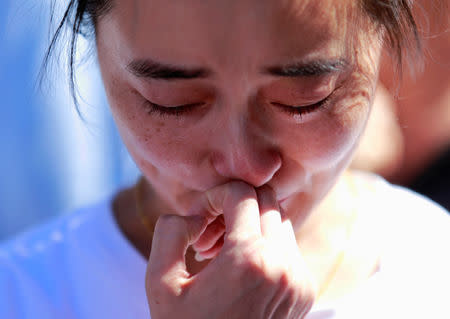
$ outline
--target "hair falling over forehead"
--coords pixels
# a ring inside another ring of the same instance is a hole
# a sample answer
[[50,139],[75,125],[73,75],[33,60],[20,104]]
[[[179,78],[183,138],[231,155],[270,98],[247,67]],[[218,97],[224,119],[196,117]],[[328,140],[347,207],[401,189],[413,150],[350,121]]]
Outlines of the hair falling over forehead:
[[[367,15],[383,38],[386,47],[391,53],[397,66],[397,70],[401,75],[403,62],[405,59],[418,61],[414,58],[421,56],[421,43],[417,25],[412,12],[413,0],[357,0],[362,13]],[[97,21],[107,14],[112,9],[114,0],[70,0],[66,8],[62,17],[57,26],[44,59],[43,68],[45,70],[56,45],[66,27],[70,29],[69,60],[69,83],[72,96],[79,112],[75,88],[75,75],[74,70],[75,56],[77,48],[77,39],[80,34],[86,38],[95,39]]]

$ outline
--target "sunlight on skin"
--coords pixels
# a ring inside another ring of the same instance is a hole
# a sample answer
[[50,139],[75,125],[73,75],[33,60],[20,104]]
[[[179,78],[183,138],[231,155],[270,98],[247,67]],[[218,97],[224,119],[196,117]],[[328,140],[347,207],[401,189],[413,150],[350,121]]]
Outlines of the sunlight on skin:
[[[255,187],[266,185],[274,190],[277,201],[281,205],[284,219],[290,219],[297,234],[313,209],[325,196],[349,162],[368,117],[377,79],[381,42],[351,0],[337,6],[331,1],[189,1],[150,1],[118,2],[110,13],[99,21],[97,33],[98,57],[112,113],[122,137],[130,153],[155,192],[145,211],[153,221],[164,211],[180,215],[203,214],[194,208],[207,190],[233,180],[240,180]],[[186,70],[201,70],[202,76],[186,79],[166,79],[138,76],[129,68],[144,59]],[[264,70],[287,70],[286,66],[311,65],[312,61],[336,61],[346,61],[340,70],[309,76],[275,76]],[[302,114],[294,113],[297,109],[329,99],[323,106]],[[187,112],[166,113],[179,105],[200,104]],[[338,224],[325,223],[320,226],[332,229],[346,223],[346,216]],[[312,228],[308,236],[320,230]],[[166,209],[155,211],[154,206]],[[155,109],[154,104],[165,106]]]

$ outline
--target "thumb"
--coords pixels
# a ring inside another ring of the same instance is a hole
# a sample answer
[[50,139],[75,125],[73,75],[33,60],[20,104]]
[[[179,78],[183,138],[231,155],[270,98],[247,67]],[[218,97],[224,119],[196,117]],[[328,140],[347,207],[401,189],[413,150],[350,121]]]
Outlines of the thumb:
[[163,280],[167,283],[171,282],[175,283],[177,278],[181,274],[186,273],[185,254],[188,246],[195,242],[203,232],[207,225],[206,219],[200,216],[191,216],[185,217],[174,215],[163,215],[158,220],[155,229],[147,271],[147,284],[151,281],[159,281]]

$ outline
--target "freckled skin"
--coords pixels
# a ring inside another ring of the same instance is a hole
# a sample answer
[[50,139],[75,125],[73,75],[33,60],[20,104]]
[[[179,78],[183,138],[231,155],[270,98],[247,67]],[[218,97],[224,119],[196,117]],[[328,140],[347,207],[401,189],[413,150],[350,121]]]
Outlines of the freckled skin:
[[[332,186],[347,165],[367,120],[377,77],[380,45],[370,28],[354,30],[351,23],[346,24],[348,12],[356,10],[353,1],[343,1],[338,8],[333,1],[271,1],[267,0],[191,2],[154,0],[136,2],[118,1],[113,10],[99,21],[97,33],[98,57],[112,113],[124,142],[142,172],[158,194],[178,214],[185,216],[203,191],[232,180],[242,180],[256,187],[266,184],[274,189],[278,200],[289,199],[283,202],[285,217],[292,219],[294,227],[299,227],[305,218]],[[324,79],[287,79],[261,75],[258,71],[263,65],[290,62],[295,58],[304,59],[315,57],[324,59],[352,55],[347,39],[352,35],[364,43],[351,67],[331,81]],[[136,78],[125,69],[132,58],[152,58],[166,63],[209,67],[216,75],[210,79],[166,82]],[[325,87],[324,92],[335,90],[330,105],[300,117],[292,117],[271,104],[273,97],[290,105],[301,104],[300,98],[306,100],[309,88]],[[143,105],[145,99],[167,99],[159,103],[169,105],[195,102],[187,92],[194,92],[197,99],[209,101],[203,109],[179,116],[148,114]]]

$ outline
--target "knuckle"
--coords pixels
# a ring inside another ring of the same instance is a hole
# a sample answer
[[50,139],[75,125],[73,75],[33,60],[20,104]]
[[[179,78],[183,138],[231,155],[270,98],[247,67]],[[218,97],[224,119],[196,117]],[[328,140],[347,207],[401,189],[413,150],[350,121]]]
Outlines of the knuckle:
[[146,292],[147,292],[147,296],[150,301],[156,301],[160,303],[162,303],[167,298],[167,294],[165,290],[162,285],[158,284],[159,283],[153,280],[152,279],[150,275],[146,278],[145,284]]
[[183,217],[174,215],[171,215],[167,214],[169,215],[162,215],[159,217],[157,222],[155,226],[155,233],[159,234],[160,236],[164,236],[168,235],[172,232],[187,228],[187,222]]
[[[288,308],[292,309],[296,313],[300,313],[305,315],[309,312],[313,305],[315,300],[315,295],[314,291],[311,287],[306,280],[302,282],[295,281],[292,275],[288,272],[281,272],[278,282],[279,288],[283,293],[283,305]],[[298,318],[302,318],[304,317],[299,315]]]
[[162,280],[165,271],[164,267],[160,264],[153,263],[149,263],[147,268],[146,275],[145,280],[146,278],[146,283],[149,287],[153,288],[153,286],[158,286]]
[[261,268],[263,265],[263,256],[261,253],[261,245],[258,245],[258,241],[251,238],[244,240],[240,239],[240,248],[238,245],[237,249],[239,249],[239,257],[243,265],[248,268]]
[[149,299],[163,301],[167,301],[174,297],[181,295],[181,288],[177,283],[172,276],[162,275],[158,272],[153,272],[149,270],[146,277],[145,286]]
[[221,185],[206,192],[206,210],[213,216],[217,216],[223,213],[224,206],[231,201],[232,202],[239,201],[248,198],[257,198],[256,191],[254,187],[242,181],[235,180]]
[[[309,312],[313,305],[315,300],[315,296],[314,292],[310,288],[310,286],[306,284],[305,286],[301,286],[297,285],[292,289],[290,289],[290,294],[289,298],[291,298],[292,306],[300,310],[303,315],[305,315]],[[300,317],[303,318],[303,316]]]
[[285,298],[284,303],[290,308],[294,307],[298,302],[300,296],[298,295],[294,289],[287,289],[286,293],[285,294]]
[[250,252],[245,252],[242,257],[243,259],[243,265],[245,270],[249,272],[259,273],[264,272],[264,263],[261,256],[257,254]]
[[282,290],[287,291],[290,289],[291,284],[291,280],[289,275],[285,272],[281,272],[278,279],[278,284]]
[[256,248],[249,245],[244,245],[244,247],[236,247],[228,252],[231,258],[231,267],[236,270],[233,275],[240,281],[243,282],[259,282],[267,277],[264,270],[264,263],[263,258]]
[[178,216],[174,215],[168,215],[170,214],[166,215],[161,215],[158,219],[156,226],[157,227],[161,228],[162,226],[163,228],[177,226],[185,221]]

